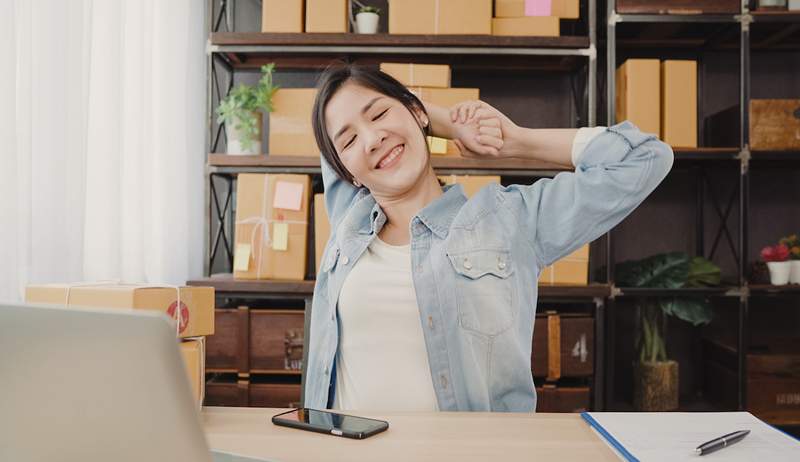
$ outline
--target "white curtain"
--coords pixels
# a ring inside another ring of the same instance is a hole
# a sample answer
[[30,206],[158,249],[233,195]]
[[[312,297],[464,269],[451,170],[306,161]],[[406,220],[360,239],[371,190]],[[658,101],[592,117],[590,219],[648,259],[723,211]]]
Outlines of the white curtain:
[[0,42],[8,52],[0,69],[0,165],[0,300],[21,300],[26,283],[67,282],[118,279],[123,281],[179,284],[202,274],[203,262],[205,130],[205,2],[196,0],[0,0]]

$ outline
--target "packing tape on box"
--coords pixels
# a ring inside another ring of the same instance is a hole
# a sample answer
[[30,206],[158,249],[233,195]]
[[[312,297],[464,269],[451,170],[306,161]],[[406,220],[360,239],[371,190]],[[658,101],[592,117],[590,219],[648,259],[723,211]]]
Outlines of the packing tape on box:
[[255,240],[258,228],[261,227],[262,239],[261,246],[258,246],[257,255],[255,258],[256,274],[256,279],[261,279],[261,265],[263,254],[263,248],[272,244],[272,240],[269,228],[270,223],[275,223],[298,224],[307,225],[308,222],[304,220],[289,220],[266,218],[271,216],[273,212],[272,204],[269,200],[270,190],[270,175],[264,174],[264,181],[262,203],[262,212],[261,216],[253,217],[236,221],[235,224],[254,224],[250,237],[250,243],[251,249],[255,248]]
[[72,288],[85,287],[92,287],[112,285],[128,285],[134,288],[161,288],[176,289],[176,316],[176,337],[180,336],[183,314],[181,308],[181,303],[180,286],[165,284],[124,284],[117,280],[101,280],[103,281],[85,282],[83,283],[67,284],[65,295],[65,306],[69,306],[71,293]]

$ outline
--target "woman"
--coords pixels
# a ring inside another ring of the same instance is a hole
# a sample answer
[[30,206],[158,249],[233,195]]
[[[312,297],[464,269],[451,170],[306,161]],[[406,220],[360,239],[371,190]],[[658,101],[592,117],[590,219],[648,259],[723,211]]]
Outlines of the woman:
[[[327,70],[320,79],[313,117],[315,136],[321,151],[326,204],[332,231],[324,252],[314,292],[305,393],[306,407],[356,410],[471,411],[534,411],[537,401],[529,366],[540,269],[607,232],[638,206],[669,172],[674,157],[668,145],[626,123],[609,128],[579,129],[523,129],[486,103],[473,102],[446,109],[425,105],[393,78],[378,71],[342,65]],[[487,186],[468,201],[459,185],[442,188],[431,166],[425,134],[453,138],[469,156],[529,158],[576,166],[574,170],[529,185]]]

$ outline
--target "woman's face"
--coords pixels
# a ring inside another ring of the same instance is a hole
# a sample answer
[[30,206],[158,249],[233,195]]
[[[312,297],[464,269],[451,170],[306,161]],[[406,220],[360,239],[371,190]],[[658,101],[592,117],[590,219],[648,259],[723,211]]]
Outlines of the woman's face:
[[421,181],[426,171],[430,169],[430,158],[425,138],[420,127],[428,122],[425,114],[412,115],[402,103],[385,95],[348,81],[329,100],[325,109],[326,129],[343,164],[356,180],[370,190],[373,195],[391,197],[405,194]]

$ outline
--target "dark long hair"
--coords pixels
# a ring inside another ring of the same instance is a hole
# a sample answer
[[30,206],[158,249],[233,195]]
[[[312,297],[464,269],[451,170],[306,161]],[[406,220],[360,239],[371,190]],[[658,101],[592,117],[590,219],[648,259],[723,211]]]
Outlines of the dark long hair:
[[[334,145],[326,129],[325,107],[337,91],[347,82],[352,82],[375,91],[398,101],[405,106],[416,120],[415,109],[427,115],[422,102],[402,84],[389,75],[377,69],[342,63],[337,63],[327,68],[319,78],[317,86],[317,95],[313,106],[312,123],[315,138],[322,155],[335,172],[345,181],[352,183],[354,178],[342,163]],[[421,128],[423,136],[429,135],[429,125]]]

